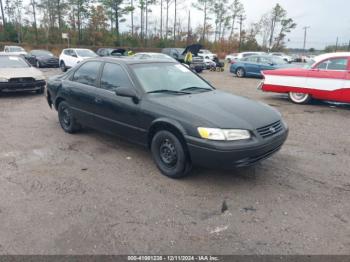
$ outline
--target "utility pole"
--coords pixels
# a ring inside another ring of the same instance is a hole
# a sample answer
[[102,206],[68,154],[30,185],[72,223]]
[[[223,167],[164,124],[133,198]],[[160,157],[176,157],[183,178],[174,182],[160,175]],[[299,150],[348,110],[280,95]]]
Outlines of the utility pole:
[[304,55],[306,52],[306,45],[307,31],[310,27],[311,26],[305,26],[304,28],[303,26],[304,34],[304,41],[303,45]]
[[189,45],[190,37],[192,35],[191,30],[191,11],[189,11],[188,16],[188,21],[187,36],[187,45]]
[[348,47],[347,51],[350,51],[350,41],[349,39]]
[[338,46],[338,39],[339,41],[338,36],[336,39],[335,52],[337,52]]

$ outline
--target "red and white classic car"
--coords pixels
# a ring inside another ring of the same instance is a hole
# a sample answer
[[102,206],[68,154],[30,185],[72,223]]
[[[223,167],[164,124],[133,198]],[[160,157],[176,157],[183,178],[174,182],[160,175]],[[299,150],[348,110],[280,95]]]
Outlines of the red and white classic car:
[[350,52],[343,52],[341,53],[334,53],[326,54],[315,57],[309,67],[291,69],[293,68],[263,71],[264,80],[259,84],[259,89],[267,92],[288,93],[290,100],[298,104],[305,104],[312,98],[316,99],[341,102],[350,103]]

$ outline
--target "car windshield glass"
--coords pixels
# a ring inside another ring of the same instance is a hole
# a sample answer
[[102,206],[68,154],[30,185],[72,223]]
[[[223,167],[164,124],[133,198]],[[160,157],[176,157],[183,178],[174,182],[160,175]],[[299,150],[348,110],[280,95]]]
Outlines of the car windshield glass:
[[145,92],[149,93],[163,90],[167,90],[167,93],[183,92],[181,94],[185,94],[184,90],[193,91],[193,92],[214,90],[211,86],[195,74],[186,67],[180,64],[168,63],[151,63],[149,64],[141,64],[133,65],[132,68],[136,76]]
[[79,55],[77,56],[84,57],[94,57],[98,56],[92,51],[87,49],[79,49],[81,50],[76,50],[76,53]]
[[26,51],[21,47],[11,47],[9,48],[11,52],[21,52]]
[[22,58],[18,57],[4,56],[0,56],[0,68],[28,68],[29,66]]
[[175,49],[178,54],[182,54],[185,50],[184,48],[177,48]]
[[306,65],[305,64],[303,68],[307,69],[311,69],[312,68],[315,63],[316,65],[316,61],[312,59],[308,61]]
[[54,55],[50,52],[45,50],[34,50],[30,53],[33,55],[40,56],[52,56]]

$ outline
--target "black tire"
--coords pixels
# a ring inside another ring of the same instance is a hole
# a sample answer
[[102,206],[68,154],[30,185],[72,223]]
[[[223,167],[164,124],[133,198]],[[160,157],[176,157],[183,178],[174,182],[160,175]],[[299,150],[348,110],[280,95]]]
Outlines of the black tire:
[[236,75],[238,78],[242,78],[245,77],[246,73],[244,69],[245,68],[240,67],[239,68],[238,67],[236,71]]
[[196,68],[195,71],[197,73],[202,73],[203,71],[203,69],[200,69]]
[[64,62],[65,61],[61,61],[60,63],[60,67],[62,71],[62,72],[66,72],[67,70],[67,68]]
[[190,172],[191,168],[191,164],[187,153],[185,147],[177,136],[171,132],[166,130],[162,130],[157,132],[154,136],[152,140],[151,147],[153,158],[158,168],[161,172],[164,175],[171,178],[180,178],[186,176]]
[[80,130],[81,128],[80,124],[78,124],[72,113],[72,112],[69,106],[66,102],[63,101],[59,104],[58,109],[58,113],[59,121],[61,126],[64,131],[71,134],[76,132]]
[[35,92],[38,94],[43,94],[45,89],[45,87],[41,87],[40,89]]

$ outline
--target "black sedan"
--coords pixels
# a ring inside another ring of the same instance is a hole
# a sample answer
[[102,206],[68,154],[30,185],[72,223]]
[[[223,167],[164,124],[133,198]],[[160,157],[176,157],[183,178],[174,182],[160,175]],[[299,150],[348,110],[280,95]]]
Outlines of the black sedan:
[[59,67],[59,59],[50,52],[46,50],[32,50],[29,54],[25,56],[26,60],[32,65],[38,68],[51,67]]
[[217,90],[195,73],[179,63],[159,60],[145,60],[104,58],[88,59],[65,74],[50,79],[47,86],[47,99],[50,106],[54,106],[58,112],[59,122],[64,131],[71,133],[79,131],[82,126],[87,126],[122,137],[149,148],[157,166],[164,175],[174,178],[181,177],[189,173],[192,165],[220,168],[229,168],[249,166],[269,157],[280,149],[287,137],[288,129],[277,110],[261,103]]

